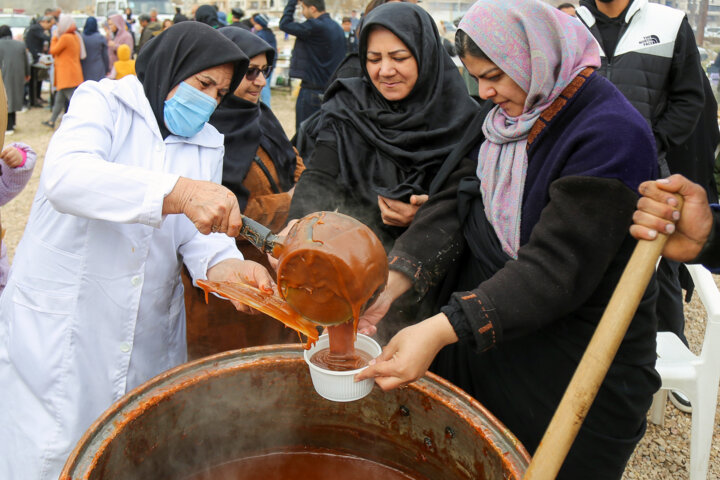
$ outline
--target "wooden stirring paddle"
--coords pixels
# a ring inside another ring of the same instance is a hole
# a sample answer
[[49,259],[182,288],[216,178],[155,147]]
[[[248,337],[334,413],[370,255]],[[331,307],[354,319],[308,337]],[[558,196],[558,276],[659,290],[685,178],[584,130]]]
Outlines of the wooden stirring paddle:
[[[550,480],[555,479],[593,402],[631,322],[654,271],[657,261],[668,238],[660,233],[654,241],[639,240],[627,264],[593,336],[541,441],[524,476],[524,480]],[[678,209],[682,203],[681,198],[677,196],[679,204]]]

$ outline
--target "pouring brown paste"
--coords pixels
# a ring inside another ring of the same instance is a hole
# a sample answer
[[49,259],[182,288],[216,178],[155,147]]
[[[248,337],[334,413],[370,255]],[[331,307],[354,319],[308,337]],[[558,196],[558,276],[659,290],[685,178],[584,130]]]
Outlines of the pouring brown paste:
[[[330,339],[329,353],[325,354],[322,367],[337,370],[354,369],[364,361],[355,353],[354,344],[359,316],[386,285],[388,274],[387,256],[380,241],[368,227],[352,217],[334,212],[319,212],[304,217],[295,224],[283,241],[272,253],[278,257],[278,285],[281,295],[292,308],[284,309],[280,300],[256,289],[238,288],[237,284],[197,281],[202,288],[249,305],[279,320],[308,338],[304,348],[309,348],[317,339],[317,333],[312,325],[327,326]],[[264,301],[263,296],[276,299]]]
[[312,355],[310,361],[321,368],[336,371],[346,371],[355,370],[367,366],[372,357],[370,353],[360,350],[355,350],[354,345],[355,337],[354,322],[350,321],[340,325],[328,327],[328,332],[330,347],[318,351]]

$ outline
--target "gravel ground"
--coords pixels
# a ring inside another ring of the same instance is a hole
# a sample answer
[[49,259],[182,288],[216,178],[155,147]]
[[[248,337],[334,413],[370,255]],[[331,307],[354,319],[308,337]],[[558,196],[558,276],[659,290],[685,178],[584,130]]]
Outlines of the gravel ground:
[[[667,401],[665,423],[662,427],[649,424],[646,434],[631,458],[623,478],[628,479],[688,479],[687,467],[689,463],[690,415],[681,412]],[[15,134],[6,138],[6,143],[13,141],[22,141],[31,145],[40,156],[33,177],[28,186],[18,197],[2,208],[2,225],[7,231],[5,239],[11,259],[20,239],[37,188],[44,155],[52,133],[50,129],[39,123],[50,116],[49,110],[35,108],[17,115],[17,126]],[[692,302],[686,306],[686,333],[694,353],[700,352],[705,326],[705,312],[696,295],[694,295]],[[278,90],[273,92],[272,103],[274,111],[279,118],[289,136],[294,133],[294,103],[287,90]],[[717,427],[720,419],[716,410],[715,425],[708,478],[713,479],[720,479],[720,428]]]

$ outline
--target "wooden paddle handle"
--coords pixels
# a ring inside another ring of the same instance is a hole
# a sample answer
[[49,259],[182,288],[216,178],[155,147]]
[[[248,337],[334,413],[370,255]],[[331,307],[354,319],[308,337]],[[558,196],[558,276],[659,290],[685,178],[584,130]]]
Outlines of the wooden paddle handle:
[[600,387],[631,322],[654,271],[657,261],[668,238],[661,233],[654,241],[639,240],[586,350],[526,472],[523,480],[534,480],[555,479]]

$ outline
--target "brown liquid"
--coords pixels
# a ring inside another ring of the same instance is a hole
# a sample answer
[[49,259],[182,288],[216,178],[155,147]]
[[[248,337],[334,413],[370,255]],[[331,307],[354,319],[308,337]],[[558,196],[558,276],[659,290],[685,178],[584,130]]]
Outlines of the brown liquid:
[[326,451],[305,451],[279,452],[237,460],[211,468],[201,473],[187,477],[183,480],[338,480],[422,480],[421,476],[414,476],[391,467],[358,457]]
[[350,321],[343,324],[329,327],[327,328],[329,339],[329,348],[318,351],[311,358],[311,362],[320,367],[328,370],[337,371],[347,371],[357,369],[367,365],[372,356],[368,353],[354,348],[354,343],[356,338],[355,323]]
[[346,371],[355,370],[367,366],[372,357],[370,354],[364,351],[355,349],[351,354],[335,354],[328,348],[319,351],[313,354],[310,360],[312,363],[323,369],[334,371]]

